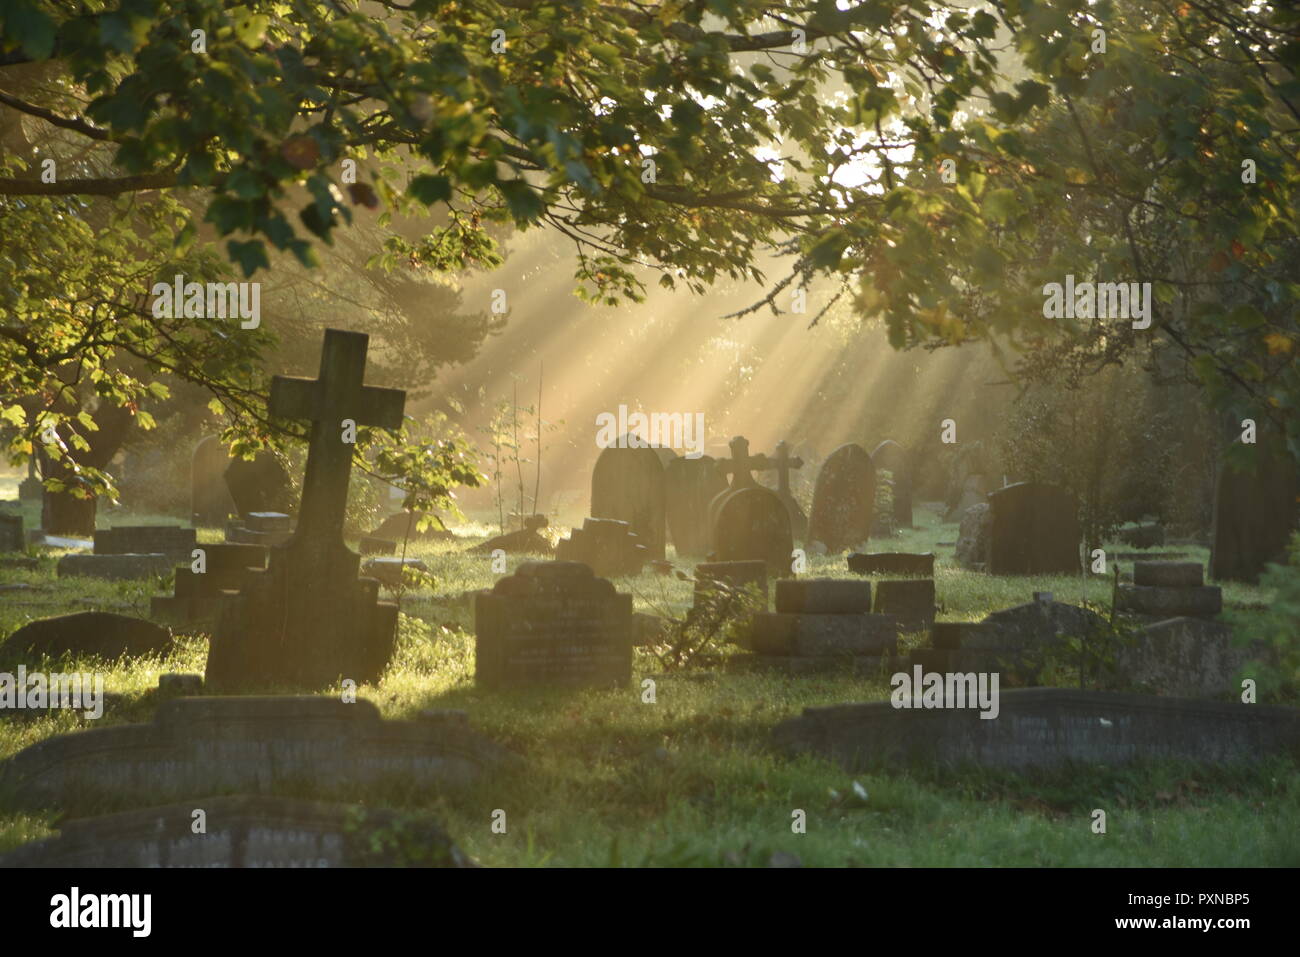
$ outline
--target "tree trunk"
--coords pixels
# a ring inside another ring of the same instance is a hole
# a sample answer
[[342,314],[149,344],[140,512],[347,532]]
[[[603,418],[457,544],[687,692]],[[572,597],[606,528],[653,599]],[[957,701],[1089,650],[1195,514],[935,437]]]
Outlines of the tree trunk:
[[[53,492],[44,488],[42,495],[42,529],[46,534],[85,538],[93,538],[97,509],[97,499],[93,496],[82,498],[70,491],[82,485],[82,481],[70,467],[66,458],[57,461],[40,452],[41,474],[46,478],[54,478],[63,482],[69,491]],[[72,455],[78,465],[104,469],[123,444],[132,418],[130,411],[124,408],[101,408],[94,413],[99,429],[86,435],[90,445],[89,451],[73,450]],[[59,432],[66,445],[68,437],[66,427]]]

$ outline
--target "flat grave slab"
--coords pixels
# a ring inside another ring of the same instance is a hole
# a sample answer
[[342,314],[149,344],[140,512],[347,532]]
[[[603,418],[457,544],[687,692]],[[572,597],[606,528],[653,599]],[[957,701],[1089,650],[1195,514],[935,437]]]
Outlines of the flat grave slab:
[[785,720],[773,730],[773,744],[786,754],[814,754],[833,760],[852,774],[881,766],[915,764],[955,767],[963,765],[1017,769],[1060,766],[1072,763],[1114,765],[1143,760],[1177,759],[1208,764],[1252,763],[1265,754],[1300,755],[1300,710],[1293,708],[1057,688],[1033,688],[1000,692],[997,717],[985,720],[977,708],[895,708],[891,701],[806,708],[801,716]]

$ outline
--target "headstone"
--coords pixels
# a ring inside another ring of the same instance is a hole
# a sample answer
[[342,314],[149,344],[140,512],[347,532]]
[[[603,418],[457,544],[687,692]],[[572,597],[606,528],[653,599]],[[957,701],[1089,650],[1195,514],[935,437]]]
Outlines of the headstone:
[[40,501],[43,496],[43,484],[36,471],[36,456],[31,456],[28,460],[28,475],[19,485],[18,493],[19,501],[25,502]]
[[776,494],[765,488],[756,486],[727,493],[717,513],[713,530],[714,559],[720,562],[762,560],[766,562],[770,571],[782,573],[789,569],[792,560],[793,544],[788,511]]
[[[256,453],[252,460],[232,459],[222,474],[239,516],[244,517],[253,512],[287,512],[290,504],[290,485],[289,478],[283,466],[273,453],[263,450]],[[294,411],[306,413],[308,408],[301,408]]]
[[135,658],[162,654],[171,648],[172,637],[170,631],[151,622],[127,616],[101,611],[87,611],[32,621],[13,632],[4,643],[3,647],[6,654],[14,651],[55,658],[65,654],[76,656],[91,656],[110,661],[126,657]]
[[666,520],[669,534],[679,557],[703,557],[709,552],[709,503],[727,488],[726,479],[718,469],[716,460],[709,456],[702,456],[698,458],[676,457],[665,468],[665,490]]
[[961,518],[974,505],[986,503],[991,484],[985,475],[979,474],[972,474],[963,478],[961,486],[955,502],[945,515],[945,521],[950,521]]
[[882,580],[876,583],[875,602],[874,610],[877,614],[894,616],[898,620],[900,628],[907,631],[929,628],[935,618],[935,584],[933,579]]
[[911,452],[893,440],[885,439],[870,453],[871,461],[878,475],[882,471],[891,472],[891,488],[893,504],[893,520],[896,528],[909,529],[913,527],[912,515],[913,507],[913,469]]
[[[210,795],[177,804],[64,822],[58,835],[18,847],[0,858],[0,868],[309,868],[358,867],[473,867],[473,863],[433,820],[384,809],[309,801],[274,796]],[[195,834],[193,812],[197,807],[205,811],[206,830]]]
[[848,556],[847,563],[850,572],[861,575],[884,575],[932,578],[934,574],[934,553],[853,553]]
[[225,444],[216,436],[208,436],[199,441],[194,448],[191,461],[191,519],[194,525],[222,526],[236,509],[235,503],[226,484],[225,471],[234,462]]
[[624,686],[631,680],[632,618],[632,595],[617,592],[612,583],[593,574],[590,568],[578,562],[524,562],[513,574],[497,581],[493,589],[475,597],[476,683],[490,689],[536,686],[592,687]]
[[1135,548],[1147,549],[1164,545],[1166,536],[1164,528],[1160,524],[1150,523],[1145,523],[1122,528],[1118,530],[1117,537],[1120,542]]
[[833,554],[864,543],[870,538],[875,500],[875,471],[869,454],[859,445],[848,443],[833,451],[823,464],[816,480],[807,537],[808,543],[821,542]]
[[572,529],[569,537],[558,542],[555,549],[556,559],[563,562],[578,562],[586,565],[599,577],[623,577],[639,575],[649,553],[627,522],[610,519],[600,519],[587,517],[581,529]]
[[990,534],[992,517],[990,507],[985,501],[969,506],[962,515],[955,555],[958,564],[970,570],[983,571],[987,569]]
[[21,515],[0,514],[0,552],[20,552],[25,550],[26,543],[23,525],[23,519]]
[[173,561],[189,561],[196,544],[196,529],[161,525],[157,526],[117,526],[107,529],[97,529],[94,534],[94,554],[163,554]]
[[656,450],[648,447],[636,448],[620,448],[612,446],[602,450],[593,469],[591,517],[627,522],[647,551],[647,558],[660,559],[665,558],[666,520],[666,495],[664,467]]
[[1079,573],[1079,550],[1082,536],[1077,516],[1077,505],[1072,495],[1058,487],[1034,483],[1017,483],[989,493],[990,519],[987,572],[998,575],[1023,574]]
[[1220,465],[1215,494],[1210,576],[1214,580],[1257,582],[1269,562],[1284,563],[1289,538],[1296,526],[1297,502],[1300,497],[1300,479],[1295,463],[1284,450],[1261,444],[1253,447],[1255,471],[1236,471],[1227,463]]
[[98,578],[115,581],[124,580],[145,579],[168,574],[174,562],[170,556],[160,553],[148,554],[69,554],[60,558],[56,567],[58,577],[83,577]]
[[293,537],[293,525],[291,517],[287,513],[275,512],[251,512],[244,517],[228,521],[226,531],[227,542],[268,546],[287,544]]
[[772,466],[777,473],[778,483],[776,493],[786,507],[790,515],[792,535],[797,540],[803,540],[807,531],[807,518],[800,505],[791,492],[789,471],[801,468],[804,464],[803,459],[792,455],[789,442],[782,440],[777,443]]
[[[708,518],[709,535],[716,526],[717,517],[724,502],[734,493],[751,488],[765,488],[754,479],[752,472],[761,471],[782,470],[778,462],[764,454],[750,455],[748,440],[742,436],[734,436],[729,443],[730,458],[720,459],[716,466],[720,474],[730,479],[727,488],[715,496],[709,505]],[[788,490],[788,472],[791,464],[788,456],[782,473],[786,476],[785,483]],[[710,539],[711,547],[717,543]]]
[[202,675],[187,673],[164,673],[159,676],[158,689],[160,695],[171,696],[185,695],[189,696],[201,694],[202,690]]
[[1146,586],[1134,584],[1121,583],[1116,586],[1115,601],[1116,611],[1157,618],[1190,617],[1213,618],[1222,611],[1222,590],[1215,586]]
[[1059,688],[1000,690],[996,720],[982,719],[980,708],[926,707],[895,707],[892,700],[811,708],[774,728],[774,745],[790,756],[813,755],[832,760],[849,773],[862,773],[892,766],[984,767],[1018,769],[1089,765],[1111,767],[1137,761],[1179,760],[1203,764],[1256,764],[1265,754],[1294,755],[1300,747],[1300,710],[1283,706],[1247,705]]
[[217,619],[223,599],[242,586],[248,569],[265,569],[269,552],[266,546],[231,543],[206,543],[198,547],[202,550],[201,572],[195,570],[196,562],[190,561],[175,568],[174,595],[152,597],[150,612],[152,617],[182,623]]
[[468,727],[462,712],[404,721],[382,719],[377,708],[364,698],[348,703],[335,696],[214,696],[174,698],[161,702],[151,723],[118,725],[56,736],[32,744],[0,765],[0,784],[25,807],[73,811],[105,804],[155,804],[219,793],[271,793],[292,788],[323,796],[386,787],[429,791],[470,784],[499,767],[517,763],[519,759]]
[[237,600],[227,602],[211,642],[205,680],[212,688],[247,687],[254,684],[323,687],[347,678],[361,683],[378,679],[392,655],[396,626],[396,605],[378,602],[378,582],[358,576],[359,556],[344,545],[343,530],[354,446],[345,441],[344,421],[396,430],[402,423],[405,392],[363,385],[368,335],[329,329],[325,333],[319,379],[314,380],[276,376],[272,381],[269,410],[275,417],[311,420],[310,441],[297,528],[288,544],[272,548],[265,572],[250,573]]
[[763,609],[767,608],[768,584],[767,564],[764,560],[697,564],[694,570],[694,588],[692,614],[697,615],[704,613],[725,615],[736,601],[752,589],[756,590]]
[[554,554],[555,547],[550,540],[542,535],[540,530],[549,526],[549,521],[545,515],[536,514],[525,517],[523,529],[494,537],[467,550],[472,553],[490,554],[499,549],[508,554],[533,554],[547,556]]
[[1148,625],[1134,643],[1120,648],[1116,658],[1117,669],[1127,682],[1160,694],[1182,697],[1221,697],[1240,693],[1239,674],[1248,661],[1262,656],[1259,649],[1234,646],[1232,629],[1224,624],[1195,617],[1177,617]]
[[[786,659],[801,659],[835,657],[842,659],[841,664],[860,664],[863,659],[871,659],[876,665],[897,650],[898,622],[891,616],[872,614],[872,583],[856,580],[820,579],[783,579],[776,582],[775,613],[759,613],[754,619],[750,645],[759,656],[770,658],[768,666],[780,664]],[[791,670],[813,670],[796,665]]]

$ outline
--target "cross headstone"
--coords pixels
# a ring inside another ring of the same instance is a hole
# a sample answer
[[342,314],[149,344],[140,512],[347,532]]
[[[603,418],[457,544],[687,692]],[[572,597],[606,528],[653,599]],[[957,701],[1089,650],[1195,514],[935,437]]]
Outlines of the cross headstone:
[[273,547],[266,572],[249,571],[239,604],[223,617],[211,644],[206,681],[215,686],[286,683],[320,687],[342,678],[364,681],[377,679],[391,656],[396,620],[396,607],[377,602],[377,581],[358,577],[359,556],[344,545],[343,530],[353,451],[349,426],[373,425],[394,430],[402,423],[405,392],[363,385],[368,339],[366,334],[329,329],[325,333],[319,378],[273,377],[269,406],[272,416],[310,420],[311,426],[299,518],[293,537],[284,545]]

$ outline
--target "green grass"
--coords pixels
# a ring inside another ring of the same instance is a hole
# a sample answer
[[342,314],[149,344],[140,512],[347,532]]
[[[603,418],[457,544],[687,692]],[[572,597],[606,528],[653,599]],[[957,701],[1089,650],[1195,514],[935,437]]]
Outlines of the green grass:
[[[700,672],[663,673],[655,658],[639,650],[632,686],[620,691],[488,693],[474,687],[470,591],[493,583],[489,557],[459,551],[479,538],[410,547],[434,571],[435,587],[403,595],[398,655],[382,682],[361,692],[391,718],[411,717],[424,708],[465,708],[476,728],[525,757],[522,769],[497,774],[471,788],[443,793],[369,789],[347,794],[361,803],[427,811],[437,816],[465,850],[487,865],[762,865],[778,853],[795,856],[806,865],[1296,866],[1300,860],[1300,767],[1278,759],[1230,769],[1159,764],[1021,774],[916,770],[849,777],[824,760],[785,760],[767,747],[771,726],[809,706],[887,697],[883,679]],[[1029,599],[1033,590],[1053,591],[1058,600],[1109,602],[1110,577],[995,578],[958,569],[939,541],[955,541],[957,529],[918,509],[921,526],[873,549],[936,550],[936,588],[945,619],[968,620]],[[89,607],[146,614],[149,594],[162,593],[165,582],[116,584],[55,578],[51,556],[35,571],[0,570],[0,584],[27,583],[34,588],[0,593],[0,636],[33,618]],[[164,671],[202,672],[207,645],[201,636],[181,636],[167,657],[110,668],[84,663],[105,674],[107,690],[125,696],[98,724],[147,721],[156,707],[157,676]],[[646,574],[616,582],[643,612],[680,614],[690,603],[691,583]],[[85,725],[76,715],[61,713],[37,719],[0,719],[0,759],[44,738]],[[0,851],[39,837],[57,825],[57,818],[0,812]],[[1224,603],[1248,609],[1268,601],[1261,589],[1229,584]],[[810,557],[809,575],[846,576],[843,558]],[[848,791],[856,779],[869,794],[861,806],[831,796]],[[1092,834],[1091,813],[1106,810],[1108,833]],[[643,704],[641,681],[653,675],[657,702]],[[792,833],[793,811],[806,812],[807,833]],[[506,834],[492,832],[493,811],[506,811]],[[1167,548],[1205,560],[1204,548]],[[204,530],[203,540],[219,540],[217,530]]]

